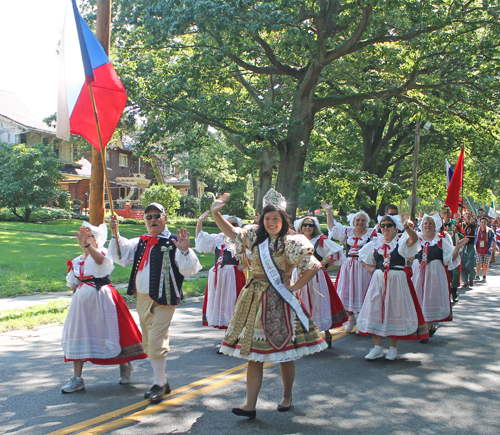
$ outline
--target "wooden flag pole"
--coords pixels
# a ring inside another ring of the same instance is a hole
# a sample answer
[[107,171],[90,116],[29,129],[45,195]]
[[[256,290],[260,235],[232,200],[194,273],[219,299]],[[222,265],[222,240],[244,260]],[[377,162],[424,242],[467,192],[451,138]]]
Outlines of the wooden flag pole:
[[[94,97],[92,87],[90,81],[88,84],[96,123],[102,163],[104,171],[105,182],[110,209],[111,214],[115,215],[111,193],[109,178],[107,167],[105,149],[102,143],[99,121]],[[112,230],[115,237],[117,250],[118,258],[121,259],[121,252],[119,244],[118,236],[118,232],[116,226]]]

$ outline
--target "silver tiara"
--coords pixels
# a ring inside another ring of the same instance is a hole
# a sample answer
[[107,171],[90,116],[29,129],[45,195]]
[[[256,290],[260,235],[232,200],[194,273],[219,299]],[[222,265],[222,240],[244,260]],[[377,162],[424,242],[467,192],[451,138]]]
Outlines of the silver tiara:
[[265,207],[270,204],[278,208],[285,209],[286,209],[286,198],[274,189],[272,188],[264,195],[263,200],[263,207]]

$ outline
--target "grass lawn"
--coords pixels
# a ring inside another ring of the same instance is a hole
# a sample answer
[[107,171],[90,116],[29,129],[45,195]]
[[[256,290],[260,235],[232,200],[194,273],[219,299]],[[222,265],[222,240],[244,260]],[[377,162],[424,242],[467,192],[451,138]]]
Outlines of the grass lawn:
[[[66,261],[74,258],[82,252],[77,243],[76,238],[63,236],[73,235],[82,223],[77,220],[56,220],[43,223],[28,223],[0,222],[0,277],[0,298],[44,292],[61,291],[67,291],[65,279],[67,272]],[[131,238],[144,234],[145,227],[141,225],[130,225],[122,224],[119,231],[124,237]],[[113,284],[128,282],[131,266],[124,268],[117,265],[111,276]],[[208,270],[214,263],[214,254],[197,254],[204,270]],[[186,227],[192,236],[191,246],[194,246],[195,227]],[[186,285],[187,286],[202,287],[202,283]],[[216,232],[217,228],[206,228],[212,232]],[[169,227],[172,232],[176,231],[177,227]]]

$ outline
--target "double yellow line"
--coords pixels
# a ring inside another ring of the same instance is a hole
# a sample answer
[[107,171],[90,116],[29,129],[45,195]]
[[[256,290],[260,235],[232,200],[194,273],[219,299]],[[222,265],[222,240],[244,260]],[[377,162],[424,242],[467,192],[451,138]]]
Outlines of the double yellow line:
[[[194,398],[223,387],[236,381],[246,376],[247,363],[200,380],[171,391],[167,399],[156,405],[151,405],[148,399],[82,422],[50,433],[49,435],[63,435],[75,433],[92,435],[104,433],[132,423],[141,421],[146,417],[164,410],[173,406],[179,405]],[[341,327],[331,331],[333,335],[332,342],[350,334],[341,332],[345,327]],[[263,368],[267,368],[273,365],[272,363],[266,363]],[[146,408],[136,412],[135,411],[141,408]],[[120,418],[123,414],[129,414]]]

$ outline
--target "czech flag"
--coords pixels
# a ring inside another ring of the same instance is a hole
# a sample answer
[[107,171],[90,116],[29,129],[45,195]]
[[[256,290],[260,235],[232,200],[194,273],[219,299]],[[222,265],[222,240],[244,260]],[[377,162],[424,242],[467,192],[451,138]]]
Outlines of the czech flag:
[[56,137],[69,141],[70,133],[83,137],[99,150],[100,148],[96,116],[90,93],[89,84],[92,88],[103,147],[107,145],[117,125],[127,101],[127,96],[124,88],[119,78],[103,48],[82,17],[76,5],[76,0],[68,0],[66,9],[60,54],[60,65]]

